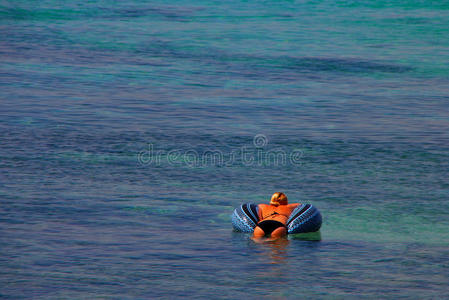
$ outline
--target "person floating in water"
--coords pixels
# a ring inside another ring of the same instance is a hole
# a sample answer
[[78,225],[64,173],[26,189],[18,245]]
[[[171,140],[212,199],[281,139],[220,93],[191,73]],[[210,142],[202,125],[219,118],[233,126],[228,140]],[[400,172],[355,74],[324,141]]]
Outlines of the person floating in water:
[[310,204],[302,204],[298,203],[288,204],[287,196],[283,193],[278,192],[273,194],[269,205],[265,204],[244,203],[235,208],[231,216],[231,220],[234,231],[246,233],[251,233],[255,239],[270,235],[273,240],[284,236],[288,234],[297,234],[318,232],[322,224],[322,218],[321,214],[317,208]]
[[294,209],[302,204],[296,203],[288,204],[288,198],[284,193],[278,192],[272,195],[269,205],[265,204],[259,204],[258,207],[259,221],[254,229],[253,237],[260,238],[269,235],[274,238],[282,237],[287,235],[287,229],[286,225],[289,218]]

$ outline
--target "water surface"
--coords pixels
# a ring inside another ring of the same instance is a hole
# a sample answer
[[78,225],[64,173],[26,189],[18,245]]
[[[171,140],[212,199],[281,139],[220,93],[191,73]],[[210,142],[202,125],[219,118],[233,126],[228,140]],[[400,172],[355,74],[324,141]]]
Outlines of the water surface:
[[[244,299],[250,297],[289,299],[308,297],[337,299],[360,298],[444,298],[448,295],[449,214],[449,120],[448,116],[449,84],[449,6],[441,2],[405,1],[306,1],[217,2],[203,1],[77,1],[63,2],[50,0],[2,2],[0,8],[0,297],[44,299],[81,298],[133,299],[181,298]],[[324,218],[320,241],[291,238],[277,242],[255,243],[246,235],[232,232],[230,213],[242,202],[266,203],[275,191],[284,191],[292,202],[312,203],[320,209]],[[213,159],[210,154],[215,152],[221,160]]]

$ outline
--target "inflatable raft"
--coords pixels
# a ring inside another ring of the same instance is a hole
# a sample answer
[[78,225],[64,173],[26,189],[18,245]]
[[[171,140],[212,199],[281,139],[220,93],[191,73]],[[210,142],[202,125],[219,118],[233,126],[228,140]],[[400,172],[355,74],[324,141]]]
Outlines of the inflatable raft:
[[[321,214],[317,208],[310,204],[301,204],[293,210],[286,224],[288,234],[293,234],[315,232],[320,229],[322,222],[322,218]],[[234,230],[238,232],[249,233],[253,233],[255,228],[259,222],[259,209],[257,204],[251,203],[245,203],[236,208],[233,213],[231,219]]]

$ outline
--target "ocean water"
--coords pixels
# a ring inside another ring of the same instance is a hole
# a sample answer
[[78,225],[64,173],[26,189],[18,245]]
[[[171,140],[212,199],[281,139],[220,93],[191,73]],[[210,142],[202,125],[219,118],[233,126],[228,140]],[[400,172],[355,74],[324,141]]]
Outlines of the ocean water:
[[[0,1],[0,299],[250,299],[330,299],[387,298],[438,299],[449,298],[449,19],[449,5],[444,1],[191,1],[45,1]],[[275,191],[285,191],[291,202],[313,203],[323,214],[323,225],[319,235],[295,236],[273,242],[255,242],[247,235],[233,232],[230,219],[233,209],[243,202],[266,203]]]

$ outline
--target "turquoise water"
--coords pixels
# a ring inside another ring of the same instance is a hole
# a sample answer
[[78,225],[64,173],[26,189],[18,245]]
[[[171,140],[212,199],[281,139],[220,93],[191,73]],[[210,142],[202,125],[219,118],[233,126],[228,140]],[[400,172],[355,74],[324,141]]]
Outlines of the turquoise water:
[[[293,299],[312,297],[320,299],[376,298],[448,298],[449,268],[449,112],[449,5],[442,1],[170,1],[46,1],[0,1],[0,298],[67,299],[156,299],[177,298],[244,299],[255,297],[270,299]],[[266,203],[273,192],[284,191],[292,202],[313,203],[323,214],[322,236],[301,236],[275,242],[255,243],[248,235],[231,232],[230,213],[242,202]]]

